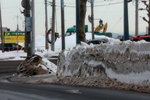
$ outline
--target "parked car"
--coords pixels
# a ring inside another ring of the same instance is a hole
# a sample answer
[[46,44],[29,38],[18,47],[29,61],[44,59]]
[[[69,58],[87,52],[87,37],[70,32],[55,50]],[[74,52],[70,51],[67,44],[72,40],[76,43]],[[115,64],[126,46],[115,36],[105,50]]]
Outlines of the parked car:
[[[123,35],[120,35],[116,38],[119,39],[120,41],[124,41],[125,40]],[[129,36],[129,40],[132,40],[132,36],[130,34]]]
[[[9,51],[22,50],[25,48],[20,45],[16,43],[4,43],[4,51]],[[2,50],[2,44],[0,44],[0,50]]]
[[89,43],[96,44],[107,43],[109,40],[106,38],[102,38],[98,39],[94,39],[89,41]]
[[138,36],[136,37],[132,37],[132,40],[135,41],[146,40],[144,41],[150,42],[150,36]]

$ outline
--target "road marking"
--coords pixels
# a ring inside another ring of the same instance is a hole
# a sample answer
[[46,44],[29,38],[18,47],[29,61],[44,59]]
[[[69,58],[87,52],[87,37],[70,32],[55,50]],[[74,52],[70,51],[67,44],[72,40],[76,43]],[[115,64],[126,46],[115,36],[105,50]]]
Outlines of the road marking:
[[81,94],[83,93],[78,90],[66,90],[66,92],[76,94]]

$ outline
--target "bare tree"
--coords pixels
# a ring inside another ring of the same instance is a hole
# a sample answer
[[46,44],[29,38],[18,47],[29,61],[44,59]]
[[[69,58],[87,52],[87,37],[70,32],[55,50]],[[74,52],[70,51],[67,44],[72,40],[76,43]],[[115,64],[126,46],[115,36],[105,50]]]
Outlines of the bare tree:
[[150,0],[149,1],[149,2],[148,4],[146,0],[143,0],[142,2],[145,6],[145,8],[141,8],[138,10],[146,10],[147,12],[148,20],[146,17],[142,17],[144,21],[148,23],[148,35],[150,35]]
[[86,6],[87,0],[80,0],[80,26],[79,33],[80,33],[79,37],[81,41],[86,42],[85,33],[85,22],[86,10]]

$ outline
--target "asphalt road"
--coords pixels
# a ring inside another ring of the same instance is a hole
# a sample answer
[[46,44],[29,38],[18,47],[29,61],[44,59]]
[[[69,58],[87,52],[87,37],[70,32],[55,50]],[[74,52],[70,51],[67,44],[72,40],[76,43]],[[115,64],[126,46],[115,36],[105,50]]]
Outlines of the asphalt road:
[[5,73],[16,72],[17,66],[23,61],[0,61],[0,73]]
[[[93,88],[77,87],[66,86],[52,85],[36,85],[30,84],[14,83],[0,82],[0,100],[5,100],[1,98],[3,98],[7,94],[9,94],[10,97],[11,95],[15,97],[15,99],[11,98],[10,100],[150,100],[150,94],[146,94],[133,92],[123,91],[116,90],[102,89]],[[23,99],[20,99],[21,97]],[[2,96],[3,93],[3,97]],[[19,99],[17,99],[18,97]],[[7,98],[6,100],[8,100]]]

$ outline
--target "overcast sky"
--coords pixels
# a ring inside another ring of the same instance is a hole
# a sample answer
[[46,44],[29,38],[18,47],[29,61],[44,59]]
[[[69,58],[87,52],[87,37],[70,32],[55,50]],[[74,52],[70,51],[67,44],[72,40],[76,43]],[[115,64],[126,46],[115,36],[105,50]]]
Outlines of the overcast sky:
[[[104,23],[107,22],[108,24],[108,31],[115,33],[123,33],[123,0],[110,0],[106,1],[102,0],[95,0],[95,6],[94,11],[95,19],[103,19]],[[1,0],[2,10],[3,26],[7,26],[8,27],[12,30],[16,30],[17,20],[17,16],[19,16],[19,27],[22,31],[24,28],[24,16],[19,11],[24,9],[21,6],[21,1],[23,0]],[[44,12],[45,14],[44,7],[44,0],[35,0],[36,12],[36,34],[44,34],[45,30],[45,17]],[[65,2],[66,7],[65,8],[65,25],[66,29],[75,25],[75,18],[76,20],[75,11],[75,1],[77,0],[64,0]],[[134,34],[135,30],[135,6],[134,2],[131,2],[129,5],[129,25],[130,33]],[[56,29],[59,33],[60,31],[60,26],[61,24],[60,19],[61,19],[60,12],[60,0],[56,0],[56,6],[57,4],[56,11],[57,11],[56,16],[57,16],[56,21]],[[146,12],[144,11],[140,11],[139,14],[139,31],[141,32],[145,32],[146,30],[147,23],[142,20],[140,16],[146,16]],[[91,30],[91,26],[89,22],[88,21],[88,15],[90,15],[90,4],[88,3],[86,20],[86,24],[89,25],[89,30]],[[51,16],[52,12],[51,11],[51,7],[49,3],[48,7],[48,11],[49,17],[48,16],[49,23],[49,27],[50,29],[51,20]],[[95,28],[98,24],[98,20],[95,20]],[[144,6],[141,2],[139,7],[143,7]],[[49,0],[47,1],[51,1],[53,0]]]

